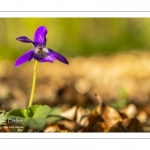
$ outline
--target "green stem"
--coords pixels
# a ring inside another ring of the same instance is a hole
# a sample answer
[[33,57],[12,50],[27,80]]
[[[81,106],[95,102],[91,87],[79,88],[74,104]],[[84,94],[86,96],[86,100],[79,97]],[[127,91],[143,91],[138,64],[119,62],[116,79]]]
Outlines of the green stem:
[[37,60],[34,60],[34,73],[33,77],[32,88],[30,98],[28,107],[32,106],[34,94],[36,82],[36,78],[37,66]]

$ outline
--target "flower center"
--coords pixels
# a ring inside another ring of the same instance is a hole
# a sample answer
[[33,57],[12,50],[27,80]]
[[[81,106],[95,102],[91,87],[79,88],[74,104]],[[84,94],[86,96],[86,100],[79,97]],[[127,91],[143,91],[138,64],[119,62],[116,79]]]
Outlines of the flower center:
[[49,51],[45,48],[41,47],[37,47],[36,49],[35,47],[35,54],[38,56],[36,57],[43,58],[46,56],[47,56],[48,52]]

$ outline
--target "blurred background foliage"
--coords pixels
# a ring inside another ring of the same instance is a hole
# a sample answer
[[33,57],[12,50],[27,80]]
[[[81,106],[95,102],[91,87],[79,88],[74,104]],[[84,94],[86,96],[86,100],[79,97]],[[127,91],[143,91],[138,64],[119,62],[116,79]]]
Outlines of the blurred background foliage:
[[[53,110],[52,112],[56,114],[65,113],[64,117],[68,118],[68,115],[73,117],[68,119],[77,118],[76,123],[84,126],[83,132],[100,132],[107,131],[111,132],[126,131],[138,132],[145,131],[150,131],[150,39],[150,18],[0,18],[0,111],[6,110],[6,111],[19,108],[25,108],[27,107],[30,94],[33,71],[33,62],[27,63],[23,66],[14,69],[14,63],[17,58],[32,48],[31,44],[22,43],[16,40],[17,37],[22,36],[28,36],[32,41],[36,29],[42,25],[46,26],[48,31],[47,38],[47,47],[59,52],[68,59],[70,65],[65,65],[56,60],[54,64],[46,63],[41,63],[38,66],[38,73],[36,89],[34,99],[34,104],[39,103],[49,105]],[[90,113],[93,114],[85,121],[84,125],[79,122],[80,118]],[[68,131],[77,131],[75,124],[69,125],[64,124],[62,125],[66,126]],[[52,129],[45,129],[46,133]],[[89,121],[88,127],[86,121]],[[51,131],[59,131],[55,129]],[[57,123],[57,128],[60,128]]]
[[127,52],[133,50],[150,50],[150,44],[149,40],[150,36],[150,18],[0,18],[0,59],[15,59],[26,51],[32,48],[32,44],[25,44],[17,41],[16,37],[23,35],[27,36],[31,39],[33,39],[34,33],[38,26],[42,25],[46,26],[48,30],[47,39],[47,47],[48,47],[62,54],[67,57],[83,56],[100,55],[108,55],[119,52]]

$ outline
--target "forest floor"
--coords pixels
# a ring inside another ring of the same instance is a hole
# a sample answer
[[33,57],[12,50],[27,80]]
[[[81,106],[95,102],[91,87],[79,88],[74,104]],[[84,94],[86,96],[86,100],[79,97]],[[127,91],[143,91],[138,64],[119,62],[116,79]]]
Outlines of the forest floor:
[[[44,132],[118,132],[150,132],[150,52],[131,52],[133,53],[119,54],[103,57],[91,57],[85,58],[83,57],[69,58],[69,65],[65,65],[56,60],[53,64],[49,63],[38,63],[37,78],[34,100],[34,104],[39,103],[48,105],[53,109],[54,113],[59,114],[71,120],[63,120],[55,121],[45,127]],[[4,60],[0,62],[0,109],[7,111],[19,108],[27,108],[32,84],[33,66],[33,62],[31,61],[22,65],[21,67],[14,68],[14,63]],[[6,132],[3,128],[4,133]]]

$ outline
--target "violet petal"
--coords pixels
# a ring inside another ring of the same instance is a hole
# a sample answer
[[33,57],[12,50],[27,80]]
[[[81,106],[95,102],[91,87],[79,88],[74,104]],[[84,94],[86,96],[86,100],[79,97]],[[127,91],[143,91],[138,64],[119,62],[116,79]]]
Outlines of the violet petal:
[[58,53],[50,49],[48,49],[49,51],[48,55],[54,59],[56,59],[62,62],[62,63],[69,64],[69,63],[65,57]]
[[31,41],[28,37],[24,36],[21,36],[15,39],[21,42],[28,43],[33,43],[32,40]]
[[54,58],[49,56],[50,55],[48,55],[43,58],[42,59],[37,57],[37,55],[34,55],[34,59],[35,59],[40,62],[51,62],[51,64],[54,60]]
[[29,50],[29,51],[18,58],[15,63],[15,67],[17,67],[26,62],[31,60],[33,58],[34,54],[34,50]]
[[47,30],[45,26],[41,26],[38,28],[37,29],[35,32],[34,37],[34,42],[39,44],[36,46],[46,46],[46,40],[47,42],[46,38]]

